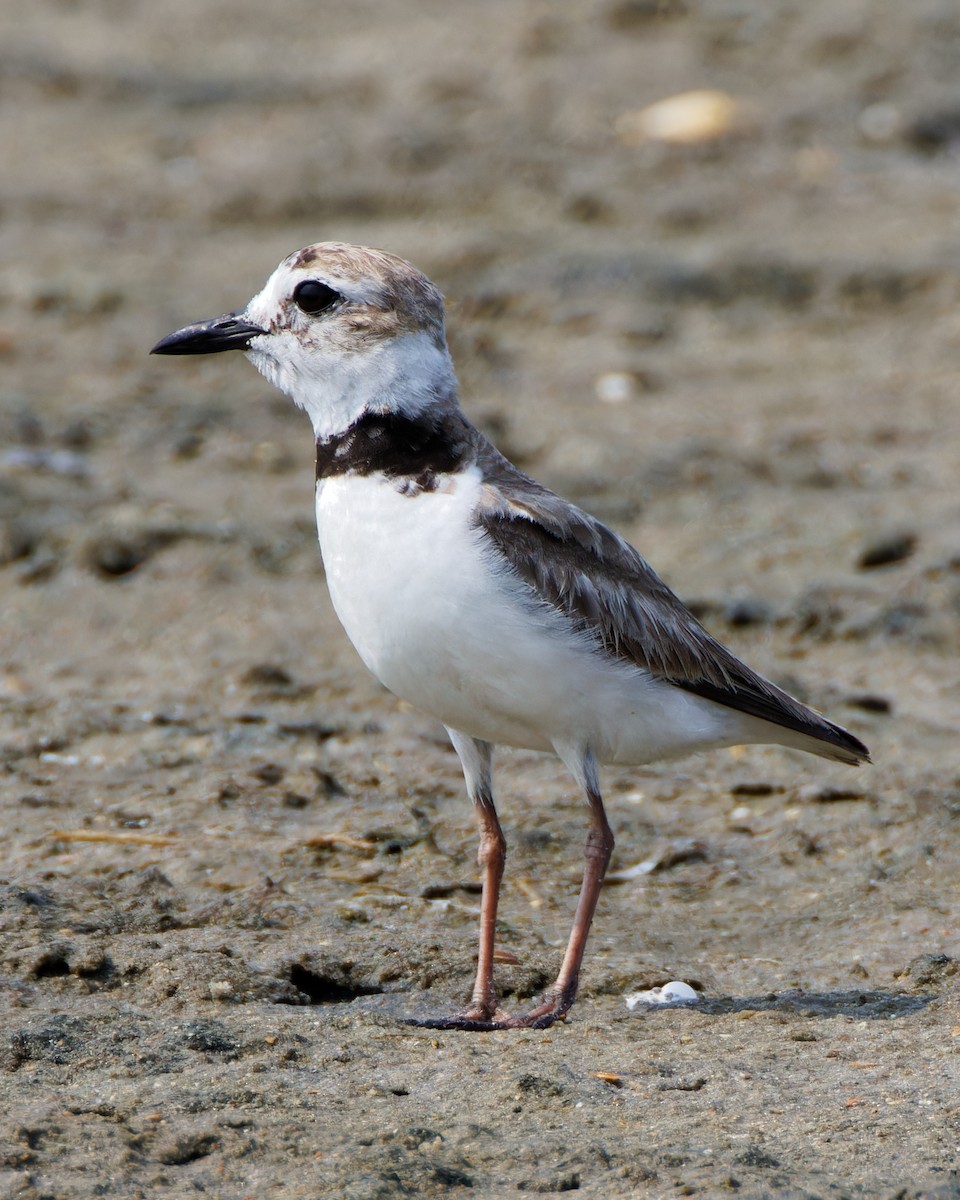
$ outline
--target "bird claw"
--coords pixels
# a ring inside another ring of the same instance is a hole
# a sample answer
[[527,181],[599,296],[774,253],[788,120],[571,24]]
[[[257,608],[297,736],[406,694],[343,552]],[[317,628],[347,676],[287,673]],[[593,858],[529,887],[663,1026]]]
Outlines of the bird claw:
[[517,1029],[547,1029],[558,1021],[565,1021],[574,997],[554,996],[548,995],[541,998],[541,1003],[527,1013],[508,1015],[498,1009],[495,1014],[487,1016],[479,1006],[473,1006],[447,1017],[405,1018],[403,1023],[418,1028],[475,1032],[488,1032]]
[[567,1013],[573,1002],[573,998],[566,1000],[561,996],[553,996],[547,995],[541,999],[541,1003],[537,1007],[526,1013],[507,1018],[502,1024],[501,1028],[525,1028],[541,1030],[549,1028],[557,1022],[566,1020]]
[[403,1023],[422,1028],[443,1029],[453,1029],[474,1032],[485,1032],[507,1027],[503,1023],[505,1016],[497,1005],[496,997],[492,996],[487,1002],[475,1000],[462,1010],[447,1017],[407,1018]]
[[402,1023],[416,1028],[442,1030],[457,1030],[471,1032],[488,1032],[509,1027],[500,1021],[472,1019],[468,1016],[456,1014],[448,1017],[404,1018]]

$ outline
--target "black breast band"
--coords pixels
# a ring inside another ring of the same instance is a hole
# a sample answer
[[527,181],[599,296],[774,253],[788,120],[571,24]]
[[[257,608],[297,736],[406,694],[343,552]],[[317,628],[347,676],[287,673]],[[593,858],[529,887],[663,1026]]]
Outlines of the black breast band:
[[438,475],[458,470],[476,454],[471,427],[458,411],[439,415],[411,417],[394,414],[365,414],[343,432],[316,442],[316,477],[318,481],[345,474],[368,475],[378,473],[391,478],[409,480],[414,491],[433,490]]

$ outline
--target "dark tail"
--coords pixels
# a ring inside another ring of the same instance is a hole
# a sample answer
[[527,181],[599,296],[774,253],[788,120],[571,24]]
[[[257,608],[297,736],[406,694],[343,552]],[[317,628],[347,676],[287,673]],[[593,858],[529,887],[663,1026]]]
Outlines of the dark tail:
[[740,686],[722,687],[703,681],[688,682],[674,681],[682,688],[717,703],[744,712],[778,728],[771,732],[770,742],[800,749],[827,759],[855,765],[870,761],[870,752],[866,745],[844,728],[831,722],[766,680],[749,671],[749,687]]

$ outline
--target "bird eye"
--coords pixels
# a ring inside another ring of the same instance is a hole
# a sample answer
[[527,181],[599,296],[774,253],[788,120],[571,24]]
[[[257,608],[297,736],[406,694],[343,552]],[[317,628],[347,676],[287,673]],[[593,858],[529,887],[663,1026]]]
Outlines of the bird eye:
[[294,301],[303,312],[310,315],[317,315],[332,308],[342,297],[336,290],[319,281],[307,280],[298,285],[293,294]]

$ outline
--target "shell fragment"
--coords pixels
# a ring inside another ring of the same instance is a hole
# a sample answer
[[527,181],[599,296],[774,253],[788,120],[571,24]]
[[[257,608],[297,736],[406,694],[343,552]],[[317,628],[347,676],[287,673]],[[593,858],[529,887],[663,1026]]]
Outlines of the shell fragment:
[[698,1003],[700,998],[697,992],[687,983],[680,981],[671,981],[661,986],[658,986],[648,990],[635,992],[625,997],[626,1007],[632,1011],[642,1006],[665,1005],[686,1005]]

